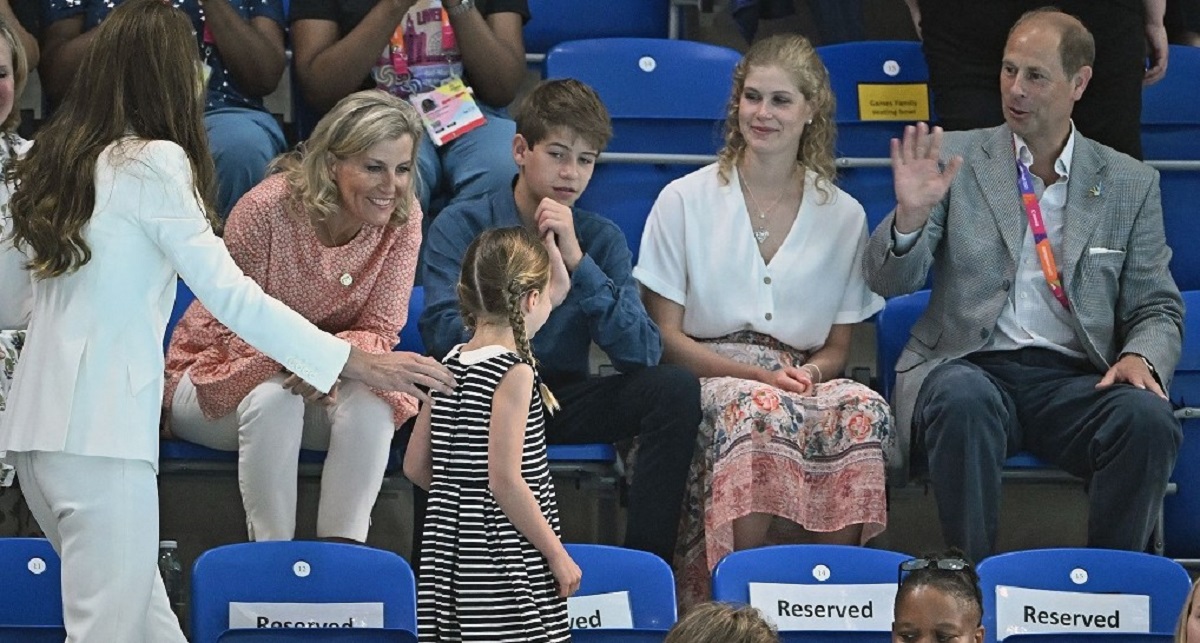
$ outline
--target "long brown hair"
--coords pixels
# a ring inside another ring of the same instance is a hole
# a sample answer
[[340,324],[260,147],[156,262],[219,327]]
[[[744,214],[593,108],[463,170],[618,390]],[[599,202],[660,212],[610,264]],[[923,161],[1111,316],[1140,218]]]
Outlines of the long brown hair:
[[17,186],[10,201],[16,245],[32,250],[29,268],[40,278],[55,277],[82,267],[92,256],[82,232],[93,215],[96,199],[94,176],[99,155],[114,142],[131,137],[143,140],[165,140],[178,144],[189,157],[197,200],[213,222],[212,200],[214,173],[203,123],[202,86],[193,25],[184,13],[158,0],[128,0],[119,5],[98,28],[62,103],[51,118],[39,131],[36,143],[26,157],[10,165],[5,176]]
[[[512,327],[519,356],[531,366],[536,366],[521,309],[521,300],[532,290],[541,290],[541,296],[549,296],[546,291],[550,278],[550,259],[547,250],[532,233],[521,227],[507,227],[487,230],[479,235],[470,245],[465,253],[457,289],[460,311],[468,328],[473,330],[482,319],[498,323],[506,323]],[[558,410],[558,403],[545,384],[541,384],[541,392],[546,408],[551,412]]]
[[727,106],[724,145],[718,154],[718,168],[721,181],[726,184],[731,180],[731,168],[741,160],[746,148],[746,142],[739,125],[739,107],[747,75],[752,67],[778,67],[792,80],[813,110],[812,121],[804,127],[796,159],[803,167],[817,174],[816,188],[826,200],[832,196],[831,187],[836,177],[834,144],[836,129],[834,118],[835,99],[831,87],[827,70],[810,42],[801,36],[793,34],[781,34],[757,41],[735,67],[732,92]]

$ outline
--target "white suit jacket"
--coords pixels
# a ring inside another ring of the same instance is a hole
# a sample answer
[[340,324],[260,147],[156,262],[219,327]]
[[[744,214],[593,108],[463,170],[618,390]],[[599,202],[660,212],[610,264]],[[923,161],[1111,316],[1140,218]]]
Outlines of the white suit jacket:
[[284,305],[266,296],[258,285],[241,272],[211,230],[195,198],[190,166],[184,150],[172,142],[129,139],[111,144],[96,161],[96,207],[83,235],[93,253],[89,262],[73,273],[35,282],[33,311],[25,348],[16,370],[6,410],[0,418],[0,451],[41,451],[144,460],[157,467],[160,411],[164,377],[163,337],[174,299],[178,274],[218,319],[250,343],[323,392],[330,390],[349,356],[349,344],[323,332]]

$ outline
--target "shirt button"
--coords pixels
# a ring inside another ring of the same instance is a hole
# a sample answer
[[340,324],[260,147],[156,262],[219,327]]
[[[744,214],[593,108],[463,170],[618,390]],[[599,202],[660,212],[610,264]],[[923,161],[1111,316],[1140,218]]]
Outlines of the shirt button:
[[768,321],[772,320],[773,316],[772,313],[769,312],[765,314],[765,319]]
[[1020,295],[1021,299],[1027,299],[1028,295],[1028,293],[1026,292],[1022,292]]
[[763,278],[765,279],[763,280],[764,284],[770,285],[772,282],[771,278],[768,276]]

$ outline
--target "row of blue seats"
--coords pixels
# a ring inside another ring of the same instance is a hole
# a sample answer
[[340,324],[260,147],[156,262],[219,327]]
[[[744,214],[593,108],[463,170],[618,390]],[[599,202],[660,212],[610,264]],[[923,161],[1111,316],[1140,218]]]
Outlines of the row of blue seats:
[[[292,541],[225,545],[205,552],[194,563],[191,592],[191,640],[197,643],[250,640],[302,641],[306,640],[413,641],[416,627],[415,585],[411,566],[394,553],[360,546],[333,543]],[[714,600],[755,605],[782,628],[784,641],[889,641],[891,633],[879,624],[890,623],[899,566],[910,557],[891,551],[840,546],[798,545],[759,548],[730,554],[716,566],[712,579]],[[1144,614],[1126,612],[1121,641],[1171,641],[1170,631],[1190,589],[1185,569],[1171,560],[1139,553],[1089,549],[1051,549],[1006,553],[989,558],[978,564],[988,642],[1029,640],[1018,634],[1038,629],[1035,624],[1014,627],[997,616],[1021,589],[1041,594],[1046,606],[1053,605],[1056,595],[1100,595],[1145,601]],[[660,641],[676,620],[674,581],[670,568],[653,554],[607,546],[568,544],[567,549],[583,571],[582,585],[569,605],[574,613],[596,617],[572,619],[576,641]],[[62,640],[59,560],[46,540],[0,538],[0,640]],[[303,614],[305,605],[330,604],[359,615],[353,635],[330,628],[279,629],[281,614]],[[871,621],[795,614],[778,600],[794,590],[826,605],[867,605]],[[1055,642],[1114,640],[1077,626],[1056,628]],[[601,615],[629,622],[618,628],[605,628]],[[595,598],[616,596],[618,607],[600,607]],[[266,620],[259,630],[243,624]]]

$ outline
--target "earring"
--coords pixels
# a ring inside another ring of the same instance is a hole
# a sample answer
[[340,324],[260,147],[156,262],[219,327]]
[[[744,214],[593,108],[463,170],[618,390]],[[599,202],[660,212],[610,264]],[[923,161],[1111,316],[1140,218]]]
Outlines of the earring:
[[806,124],[810,125],[814,122],[813,121],[811,118],[806,121]]

